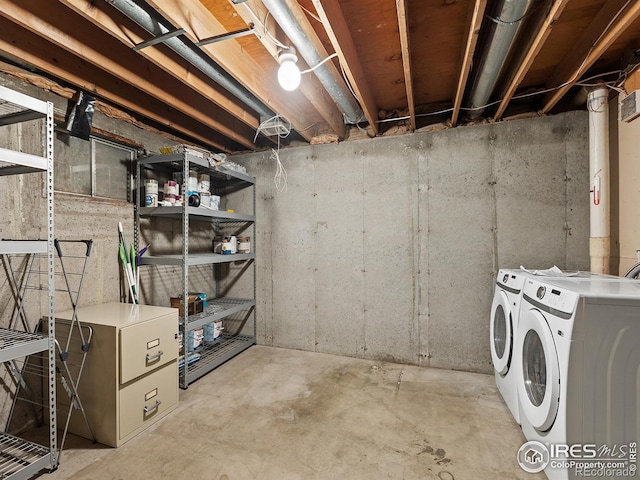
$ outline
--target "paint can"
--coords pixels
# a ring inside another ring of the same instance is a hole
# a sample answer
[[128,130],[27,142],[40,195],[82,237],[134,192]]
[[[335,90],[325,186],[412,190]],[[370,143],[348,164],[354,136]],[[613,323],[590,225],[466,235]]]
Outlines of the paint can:
[[224,236],[223,239],[221,249],[221,253],[225,255],[236,254],[237,252],[237,238],[234,236]]
[[250,238],[249,236],[238,236],[237,239],[237,252],[240,254],[246,254],[251,253],[251,249]]
[[187,187],[189,191],[198,191],[198,176],[197,172],[193,171],[189,171],[189,174],[188,183]]
[[210,204],[210,196],[209,192],[200,192],[200,196],[201,200],[200,202],[200,206],[204,207],[208,207]]
[[164,192],[165,196],[169,195],[173,195],[174,196],[178,195],[178,187],[177,182],[170,180],[171,181],[167,181],[164,185]]
[[222,320],[217,320],[204,325],[204,343],[207,344],[215,343],[221,340],[221,336],[224,329]]
[[145,182],[145,207],[158,207],[158,184],[157,180],[151,179],[147,179]]
[[198,328],[193,330],[189,331],[188,336],[188,350],[193,351],[199,349],[203,346],[204,342],[204,328]]
[[198,191],[201,192],[210,192],[210,176],[207,174],[198,174]]

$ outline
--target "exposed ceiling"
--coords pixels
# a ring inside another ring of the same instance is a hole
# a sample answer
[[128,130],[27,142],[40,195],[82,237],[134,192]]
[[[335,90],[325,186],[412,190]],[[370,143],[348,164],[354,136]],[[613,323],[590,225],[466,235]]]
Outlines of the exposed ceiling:
[[[411,131],[431,125],[454,126],[481,120],[495,121],[519,114],[544,114],[585,107],[585,85],[603,82],[616,89],[640,59],[640,0],[351,0],[0,0],[0,57],[95,96],[102,104],[115,106],[190,143],[229,153],[259,149],[274,145],[278,138],[255,134],[262,121],[277,114],[292,124],[292,134],[281,142],[322,142],[343,140],[353,132],[380,135],[393,126]],[[279,50],[294,45],[302,71],[335,54],[311,73],[303,73],[301,86],[291,93],[282,89],[277,80]]]

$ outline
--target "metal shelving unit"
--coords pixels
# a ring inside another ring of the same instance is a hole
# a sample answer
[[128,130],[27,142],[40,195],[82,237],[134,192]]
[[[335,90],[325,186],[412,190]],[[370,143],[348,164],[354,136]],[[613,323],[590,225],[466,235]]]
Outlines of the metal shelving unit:
[[[210,176],[211,188],[214,193],[224,196],[225,192],[236,191],[250,188],[252,192],[252,213],[229,212],[224,210],[216,211],[186,205],[178,206],[144,207],[139,205],[140,199],[136,202],[135,244],[139,248],[140,218],[155,218],[182,222],[182,253],[143,256],[140,265],[182,266],[182,287],[183,313],[188,311],[187,305],[189,289],[189,266],[212,265],[215,272],[226,264],[242,262],[251,262],[253,267],[253,294],[251,298],[229,298],[221,295],[220,284],[215,273],[211,281],[213,298],[207,298],[207,306],[202,313],[191,315],[183,314],[179,320],[184,346],[180,361],[180,388],[187,389],[189,384],[246,349],[255,344],[256,334],[256,285],[255,242],[256,235],[255,218],[256,204],[255,179],[240,172],[225,169],[189,152],[176,154],[155,155],[139,158],[136,168],[136,192],[140,192],[148,170],[157,170],[166,174],[181,172],[183,181],[179,191],[186,192],[189,172],[194,170]],[[249,225],[252,230],[252,253],[227,255],[210,252],[189,252],[189,228],[192,223],[211,223],[216,229]],[[251,334],[225,334],[215,343],[206,345],[197,351],[199,360],[190,364],[187,360],[190,353],[186,346],[189,332],[211,322],[238,314],[251,315],[253,326]]]
[[[44,290],[48,297],[48,317],[54,318],[55,283],[54,278],[53,144],[54,124],[52,103],[38,100],[0,85],[0,126],[12,125],[37,120],[43,123],[44,155],[40,156],[0,147],[0,176],[40,173],[45,175],[46,206],[47,214],[44,220],[47,240],[26,240],[16,239],[0,241],[0,254],[4,256],[17,255],[46,255],[47,265],[47,286]],[[45,401],[48,406],[49,445],[45,447],[6,433],[0,433],[0,477],[4,479],[27,479],[44,469],[56,470],[58,461],[56,425],[55,390],[55,322],[48,322],[47,331],[42,334],[19,330],[20,322],[13,319],[8,328],[0,328],[0,360],[6,365],[30,355],[41,353],[49,362],[45,367],[46,381]],[[18,292],[14,293],[19,315],[24,315],[22,308],[23,299]]]

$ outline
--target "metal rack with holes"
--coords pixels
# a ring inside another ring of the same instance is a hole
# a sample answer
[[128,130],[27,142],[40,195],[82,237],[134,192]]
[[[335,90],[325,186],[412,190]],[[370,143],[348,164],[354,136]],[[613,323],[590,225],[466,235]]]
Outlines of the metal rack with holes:
[[[26,125],[36,121],[42,125],[42,154],[25,152],[7,148],[0,148],[0,176],[39,174],[44,176],[44,190],[46,214],[42,231],[46,231],[46,239],[38,240],[13,239],[0,241],[0,254],[4,256],[21,255],[32,258],[40,255],[46,262],[46,282],[42,289],[47,298],[45,315],[54,319],[55,308],[54,249],[53,159],[53,144],[54,124],[52,103],[39,100],[0,85],[0,129],[33,128]],[[56,431],[55,322],[49,322],[46,331],[41,333],[32,333],[29,329],[33,327],[24,321],[24,305],[19,290],[11,289],[16,305],[12,318],[0,328],[0,359],[9,371],[15,382],[21,382],[20,370],[15,366],[28,356],[40,353],[47,361],[45,367],[46,378],[44,396],[48,409],[48,445],[39,445],[6,432],[0,434],[0,476],[4,479],[28,479],[44,469],[56,470],[58,462],[57,435]]]
[[[146,219],[148,223],[173,221],[180,230],[182,239],[180,252],[172,251],[155,251],[152,244],[151,254],[140,259],[140,265],[152,265],[158,267],[181,267],[182,275],[180,292],[182,296],[182,314],[180,318],[180,330],[184,346],[179,363],[180,388],[186,389],[191,383],[256,343],[256,278],[255,249],[256,229],[255,222],[256,202],[255,179],[243,173],[213,164],[206,158],[185,151],[180,153],[156,155],[139,158],[136,167],[136,191],[139,197],[135,204],[135,243],[138,250],[141,236],[141,219]],[[211,191],[224,199],[229,193],[249,191],[245,208],[250,204],[251,212],[237,212],[224,209],[214,210],[189,205],[185,198],[184,205],[150,207],[142,206],[144,195],[141,194],[145,179],[151,174],[168,175],[179,173],[182,179],[180,189],[183,193],[188,191],[188,174],[195,171],[210,176]],[[251,252],[226,255],[214,252],[211,245],[210,251],[197,251],[192,247],[190,238],[197,225],[213,226],[213,231],[251,231]],[[189,270],[201,266],[211,266],[214,274],[209,283],[209,293],[213,294],[202,313],[188,314]],[[187,348],[189,333],[215,321],[222,320],[244,325],[241,330],[223,333],[216,342],[212,342],[193,352]],[[244,298],[228,297],[221,287],[221,279],[228,270],[235,267],[240,271],[239,276],[249,274],[254,276]]]

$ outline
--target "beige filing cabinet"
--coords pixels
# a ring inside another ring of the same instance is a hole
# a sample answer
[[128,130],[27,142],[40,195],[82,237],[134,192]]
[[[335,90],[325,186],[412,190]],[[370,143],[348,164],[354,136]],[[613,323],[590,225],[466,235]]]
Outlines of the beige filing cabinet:
[[[178,343],[178,309],[122,303],[107,303],[77,309],[77,317],[82,325],[93,328],[93,335],[78,388],[78,394],[86,413],[89,423],[99,443],[115,447],[120,446],[175,409],[178,404],[178,370],[177,365]],[[69,432],[90,438],[86,425],[79,410],[73,410]],[[61,345],[68,331],[63,320],[70,320],[73,311],[56,314],[56,334]],[[57,386],[58,405],[69,405],[69,400],[59,380]],[[78,351],[82,344],[75,330],[69,352]]]

